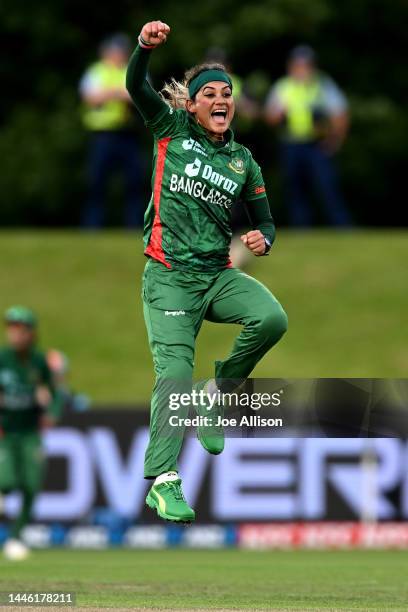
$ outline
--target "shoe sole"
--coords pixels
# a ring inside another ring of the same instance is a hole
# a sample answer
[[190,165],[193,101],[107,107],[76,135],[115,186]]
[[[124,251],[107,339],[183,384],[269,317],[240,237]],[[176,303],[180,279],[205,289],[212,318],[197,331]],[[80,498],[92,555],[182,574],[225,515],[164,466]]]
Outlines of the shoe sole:
[[187,518],[173,517],[162,512],[158,506],[155,500],[148,494],[145,501],[146,501],[147,506],[156,511],[157,515],[161,518],[169,522],[174,522],[183,524],[188,525],[194,522],[195,518]]

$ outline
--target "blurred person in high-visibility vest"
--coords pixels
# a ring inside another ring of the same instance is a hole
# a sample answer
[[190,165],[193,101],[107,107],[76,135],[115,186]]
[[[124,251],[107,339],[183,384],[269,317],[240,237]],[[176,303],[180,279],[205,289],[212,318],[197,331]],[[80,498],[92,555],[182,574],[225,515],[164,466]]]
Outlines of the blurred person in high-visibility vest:
[[317,69],[314,50],[307,46],[297,46],[289,55],[287,67],[288,74],[273,85],[266,101],[266,120],[271,125],[280,127],[282,163],[287,189],[289,222],[297,226],[310,226],[313,221],[313,215],[305,187],[307,182],[312,182],[321,200],[325,215],[330,224],[338,226],[349,226],[353,223],[340,192],[333,160],[334,155],[341,147],[346,137],[349,125],[348,105],[345,95],[331,78]]
[[140,193],[142,169],[138,144],[132,129],[132,104],[125,86],[125,77],[131,42],[125,34],[116,34],[103,41],[100,47],[100,59],[86,70],[80,82],[80,93],[82,100],[82,122],[89,134],[89,151],[88,170],[89,194],[82,216],[82,225],[87,228],[100,228],[104,222],[104,202],[108,175],[121,168],[125,181],[126,198],[125,211],[125,223],[128,228],[142,225],[143,214]]

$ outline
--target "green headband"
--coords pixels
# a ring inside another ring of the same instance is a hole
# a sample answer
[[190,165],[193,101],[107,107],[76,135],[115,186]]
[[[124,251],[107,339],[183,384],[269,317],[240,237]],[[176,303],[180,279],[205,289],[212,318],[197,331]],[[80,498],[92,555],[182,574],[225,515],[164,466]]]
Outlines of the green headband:
[[188,88],[190,99],[192,99],[197,92],[206,84],[213,81],[220,81],[224,82],[229,85],[232,90],[232,83],[230,78],[226,72],[222,70],[218,69],[207,69],[200,73],[190,81]]

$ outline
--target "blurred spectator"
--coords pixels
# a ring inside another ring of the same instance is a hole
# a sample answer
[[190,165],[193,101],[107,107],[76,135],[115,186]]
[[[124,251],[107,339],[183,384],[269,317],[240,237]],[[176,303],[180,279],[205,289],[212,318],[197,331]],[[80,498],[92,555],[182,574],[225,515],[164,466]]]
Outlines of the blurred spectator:
[[278,80],[271,89],[266,104],[266,119],[270,125],[281,125],[282,162],[287,188],[290,223],[297,226],[310,226],[312,222],[312,212],[305,193],[305,180],[312,181],[322,201],[327,219],[332,225],[343,226],[351,225],[351,219],[340,194],[332,158],[341,146],[346,136],[349,122],[346,97],[331,78],[317,70],[314,51],[309,46],[300,46],[293,49],[288,59],[288,75]]
[[110,173],[120,167],[124,175],[126,194],[125,221],[127,227],[134,227],[142,224],[142,209],[140,193],[140,187],[142,170],[138,146],[131,128],[131,100],[125,88],[125,74],[130,51],[130,41],[125,34],[115,34],[103,42],[100,48],[100,60],[87,69],[80,82],[80,92],[83,103],[82,114],[83,123],[89,134],[89,156],[88,165],[89,195],[82,217],[82,226],[88,228],[100,228],[104,221],[104,203],[107,179]]

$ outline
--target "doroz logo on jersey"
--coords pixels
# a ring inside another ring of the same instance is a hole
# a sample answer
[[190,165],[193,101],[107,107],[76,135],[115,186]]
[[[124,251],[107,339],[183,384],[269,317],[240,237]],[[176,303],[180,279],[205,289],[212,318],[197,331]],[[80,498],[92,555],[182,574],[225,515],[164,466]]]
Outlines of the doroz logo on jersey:
[[195,141],[191,138],[189,139],[185,139],[182,144],[183,149],[186,150],[190,150],[193,148],[194,144]]
[[245,171],[244,165],[244,161],[241,159],[235,158],[231,160],[231,161],[228,165],[228,167],[238,174],[243,174]]
[[187,139],[183,140],[182,144],[182,148],[187,151],[192,150],[195,152],[200,154],[206,157],[208,157],[208,156],[203,146],[192,138]]
[[[196,157],[193,163],[186,164],[184,172],[189,177],[196,177],[199,175],[205,180],[214,185],[233,195],[238,187],[238,183],[214,170],[212,166],[208,164],[203,165],[201,160]],[[177,175],[173,174],[171,178],[170,190],[174,190],[174,185],[173,181],[177,179]]]
[[187,164],[185,168],[185,172],[189,177],[193,177],[198,175],[201,167],[202,162],[197,158],[195,158],[194,162]]

